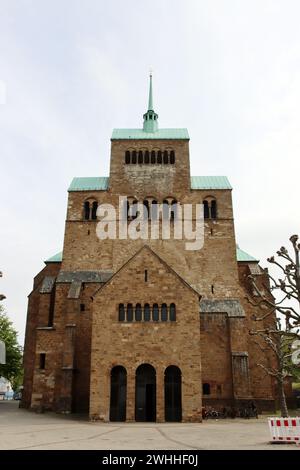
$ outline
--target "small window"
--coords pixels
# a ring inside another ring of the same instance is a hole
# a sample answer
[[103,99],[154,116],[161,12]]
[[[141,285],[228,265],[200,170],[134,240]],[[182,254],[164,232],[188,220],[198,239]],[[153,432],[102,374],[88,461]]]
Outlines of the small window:
[[163,218],[164,220],[168,220],[170,216],[169,208],[169,204],[168,200],[163,200]]
[[155,164],[156,162],[156,153],[153,149],[151,152],[151,164]]
[[125,164],[130,164],[130,151],[127,150],[125,153]]
[[169,151],[165,150],[163,156],[163,162],[164,164],[168,164],[169,162],[168,156],[168,152]]
[[152,200],[151,207],[151,219],[153,220],[157,220],[158,216],[158,209],[157,204],[158,204],[156,200]]
[[170,153],[170,164],[175,164],[175,152],[172,150]]
[[119,321],[125,321],[125,309],[124,304],[119,304],[119,310],[118,314],[119,313],[118,317]]
[[170,321],[176,321],[176,307],[174,303],[173,302],[170,306]]
[[135,321],[141,321],[142,319],[142,309],[141,304],[137,303],[139,304],[136,304],[135,313]]
[[171,205],[170,216],[171,220],[173,220],[177,218],[177,202],[176,200],[172,200]]
[[149,304],[145,304],[144,309],[144,319],[145,323],[146,321],[150,321],[150,306]]
[[90,205],[89,201],[85,201],[84,204],[84,218],[85,220],[89,220],[90,216]]
[[203,388],[203,395],[210,395],[211,391],[210,393],[210,384],[208,383],[203,383],[202,390]]
[[98,204],[95,200],[92,205],[92,220],[96,220],[97,218],[97,214]]
[[145,164],[149,164],[150,160],[149,155],[149,151],[147,151],[149,150],[145,151],[144,158],[144,162]]
[[157,163],[160,164],[162,163],[162,153],[163,152],[159,151],[157,157]]
[[162,304],[161,311],[161,321],[167,321],[168,319],[168,311],[167,304],[163,303],[165,304]]
[[141,151],[139,151],[138,156],[138,163],[141,164],[143,163],[143,152]]
[[216,200],[212,200],[211,205],[211,217],[212,219],[216,219],[217,217],[217,205]]
[[222,395],[222,387],[219,383],[217,386],[217,393],[218,395]]
[[133,320],[133,308],[132,304],[127,304],[127,322],[132,322]]
[[209,217],[209,208],[208,201],[206,200],[203,201],[204,209],[204,219],[208,219]]
[[134,151],[132,153],[132,164],[136,164],[137,162],[137,153],[138,152]]
[[153,306],[152,317],[153,321],[159,321],[159,309],[158,304],[154,304]]
[[83,312],[85,311],[85,304],[81,303],[80,306],[80,311]]
[[143,203],[143,208],[144,212],[143,216],[144,220],[146,220],[150,218],[149,203],[149,201],[148,200],[144,200]]
[[144,278],[145,282],[148,282],[148,272],[146,269],[144,272]]
[[43,370],[45,369],[46,361],[46,355],[45,353],[41,353],[39,359],[39,368]]

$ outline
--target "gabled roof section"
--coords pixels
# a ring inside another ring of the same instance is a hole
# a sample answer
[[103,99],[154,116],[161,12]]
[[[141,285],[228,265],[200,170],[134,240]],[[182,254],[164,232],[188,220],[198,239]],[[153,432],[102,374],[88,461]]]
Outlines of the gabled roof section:
[[109,182],[109,178],[107,177],[75,177],[72,181],[70,186],[68,189],[69,192],[76,191],[80,191],[101,190],[107,190],[108,188]]
[[51,263],[61,263],[62,261],[62,252],[60,252],[56,254],[44,261],[46,264]]
[[191,189],[208,189],[206,190],[213,189],[211,190],[218,189],[227,189],[231,190],[232,188],[227,177],[225,176],[192,176],[191,179]]
[[237,245],[236,249],[237,257],[237,261],[240,262],[254,262],[258,263],[259,261],[259,260],[255,258],[246,252],[240,249],[238,245]]
[[113,129],[111,140],[173,140],[190,140],[187,128],[165,128],[163,129],[159,129],[154,132],[147,132],[142,129]]
[[118,274],[119,273],[135,258],[144,250],[147,250],[154,256],[163,264],[164,264],[169,271],[173,274],[188,288],[193,291],[193,293],[197,295],[200,299],[201,298],[201,294],[197,291],[183,278],[172,268],[156,253],[155,253],[149,245],[143,245],[132,257],[128,259],[114,275],[103,285],[98,288],[93,296],[94,298],[98,291],[104,289]]

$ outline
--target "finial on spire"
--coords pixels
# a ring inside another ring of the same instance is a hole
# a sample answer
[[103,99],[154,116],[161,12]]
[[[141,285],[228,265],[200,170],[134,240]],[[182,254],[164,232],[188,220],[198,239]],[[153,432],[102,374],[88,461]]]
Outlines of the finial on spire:
[[150,68],[150,73],[149,75],[150,79],[149,92],[148,107],[148,111],[144,114],[143,118],[144,118],[143,130],[146,132],[152,133],[158,130],[158,121],[157,123],[158,115],[154,112],[153,101],[152,80],[152,71]]

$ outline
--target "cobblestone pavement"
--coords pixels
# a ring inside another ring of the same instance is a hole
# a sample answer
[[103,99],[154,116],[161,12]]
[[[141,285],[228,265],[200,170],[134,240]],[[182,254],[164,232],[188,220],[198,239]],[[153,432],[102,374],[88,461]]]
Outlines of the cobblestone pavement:
[[52,413],[38,414],[18,408],[18,402],[10,401],[0,401],[0,449],[57,449],[91,450],[116,449],[160,449],[171,450],[175,449],[190,450],[237,449],[255,450],[259,449],[278,450],[299,450],[295,444],[288,444],[278,445],[269,443],[270,438],[266,417],[248,420],[239,419],[231,420],[208,420],[201,424],[160,423],[89,423],[85,417],[75,416],[63,416]]

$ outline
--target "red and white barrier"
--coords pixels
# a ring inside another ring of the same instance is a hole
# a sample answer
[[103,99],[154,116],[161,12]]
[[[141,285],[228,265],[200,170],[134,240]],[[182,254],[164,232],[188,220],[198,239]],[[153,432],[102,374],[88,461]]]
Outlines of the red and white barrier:
[[297,445],[300,445],[300,417],[294,417],[292,418],[270,418],[268,419],[271,436],[273,442],[296,442]]

